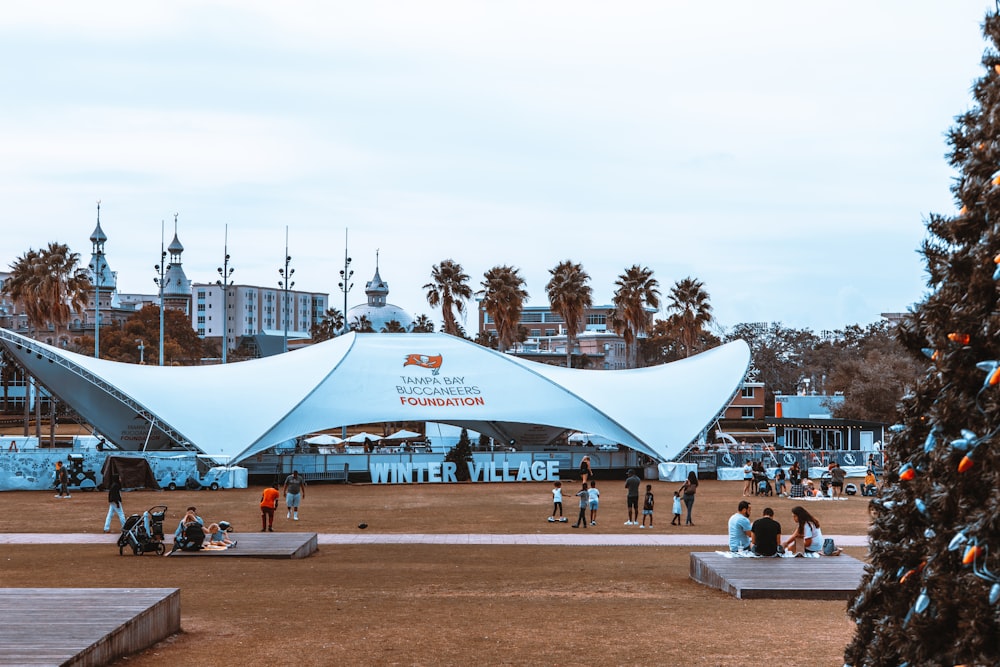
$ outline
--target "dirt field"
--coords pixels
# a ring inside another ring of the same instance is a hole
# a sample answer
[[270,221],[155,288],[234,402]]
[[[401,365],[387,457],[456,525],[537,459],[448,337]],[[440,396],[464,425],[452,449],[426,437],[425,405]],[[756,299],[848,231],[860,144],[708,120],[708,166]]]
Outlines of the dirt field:
[[[840,665],[852,630],[842,602],[792,601],[740,601],[688,579],[689,552],[705,547],[587,547],[382,545],[364,546],[322,546],[316,556],[296,561],[118,555],[116,546],[20,546],[0,545],[3,586],[179,587],[182,592],[182,633],[118,664],[173,667],[211,661],[250,665],[277,664],[319,665],[340,664],[433,665],[502,664],[622,664],[745,665],[775,661],[790,664]],[[390,533],[576,533],[569,526],[545,522],[551,508],[549,483],[398,486],[314,485],[308,488],[298,523],[279,511],[275,530],[327,533],[354,532],[363,520],[371,531]],[[77,493],[66,501],[46,492],[4,492],[0,532],[101,532],[108,503],[104,493]],[[172,531],[186,506],[195,505],[206,521],[229,519],[239,531],[259,531],[259,488],[219,491],[134,492],[125,494],[125,511],[138,513],[157,503],[169,506],[167,530]],[[656,482],[656,533],[721,534],[741,495],[742,482],[705,481],[698,492],[693,527],[671,527],[670,499],[679,484]],[[865,534],[868,523],[867,500],[856,496],[847,501],[809,503],[827,534]],[[639,530],[623,525],[626,515],[622,480],[598,481],[602,492],[598,526],[587,531],[614,533]],[[787,530],[791,527],[790,499],[753,497],[753,519],[769,504]],[[568,499],[565,510],[572,520],[577,512]],[[865,558],[864,549],[847,549],[852,556]]]

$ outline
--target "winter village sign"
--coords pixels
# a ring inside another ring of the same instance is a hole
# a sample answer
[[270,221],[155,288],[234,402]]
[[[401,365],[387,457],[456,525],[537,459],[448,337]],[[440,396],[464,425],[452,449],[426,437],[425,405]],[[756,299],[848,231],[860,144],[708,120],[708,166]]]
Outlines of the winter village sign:
[[[372,484],[454,483],[458,481],[456,474],[457,464],[453,462],[438,462],[370,463],[369,468]],[[559,480],[559,460],[554,460],[529,462],[524,461],[512,467],[510,462],[506,461],[500,466],[495,463],[470,461],[466,463],[469,474],[469,481],[478,482],[553,481]]]

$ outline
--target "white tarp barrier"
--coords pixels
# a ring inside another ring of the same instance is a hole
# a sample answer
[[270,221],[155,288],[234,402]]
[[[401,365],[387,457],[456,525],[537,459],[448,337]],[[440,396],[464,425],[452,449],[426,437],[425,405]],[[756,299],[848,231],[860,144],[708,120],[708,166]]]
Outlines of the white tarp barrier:
[[681,463],[665,462],[658,465],[658,477],[659,481],[669,481],[674,482],[687,480],[689,472],[693,472],[697,473],[697,464],[693,463]]
[[704,429],[740,387],[751,358],[747,343],[738,340],[687,359],[655,367],[615,371],[566,369],[519,359],[446,334],[349,334],[288,353],[250,361],[213,366],[167,367],[118,363],[72,353],[0,329],[0,343],[41,382],[123,450],[156,449],[169,445],[160,439],[149,440],[160,428],[202,451],[220,451],[235,462],[282,442],[337,426],[392,421],[432,421],[462,426],[505,442],[515,439],[521,425],[528,424],[598,434],[660,460],[670,460]]

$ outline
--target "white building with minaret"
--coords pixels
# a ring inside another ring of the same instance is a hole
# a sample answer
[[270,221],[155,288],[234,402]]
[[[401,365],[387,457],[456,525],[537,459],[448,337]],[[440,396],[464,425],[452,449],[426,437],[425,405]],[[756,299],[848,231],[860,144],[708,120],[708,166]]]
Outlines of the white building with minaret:
[[374,276],[366,285],[365,292],[367,296],[367,303],[354,306],[348,310],[346,319],[349,326],[353,329],[358,328],[363,317],[367,319],[375,333],[380,333],[387,328],[390,322],[395,321],[407,332],[411,331],[413,326],[413,317],[400,307],[387,302],[387,298],[389,291],[388,283],[381,278],[379,271],[378,253],[376,259],[376,268]]
[[83,315],[83,321],[79,323],[84,332],[94,333],[98,320],[102,331],[122,323],[135,311],[122,309],[117,290],[117,272],[112,270],[108,264],[105,246],[108,238],[101,226],[100,217],[100,202],[97,206],[97,224],[89,239],[92,245],[92,253],[88,268],[88,274],[93,288],[88,295],[86,309]]
[[182,312],[187,316],[191,317],[191,294],[192,284],[183,270],[181,256],[185,249],[179,240],[177,230],[177,221],[175,216],[175,233],[172,241],[167,248],[169,259],[164,275],[163,304],[165,309],[176,310]]

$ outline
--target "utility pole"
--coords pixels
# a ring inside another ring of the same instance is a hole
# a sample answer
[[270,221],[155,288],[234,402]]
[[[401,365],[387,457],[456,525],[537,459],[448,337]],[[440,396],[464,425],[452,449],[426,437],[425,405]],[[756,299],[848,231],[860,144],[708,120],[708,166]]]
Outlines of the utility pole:
[[232,284],[230,278],[234,270],[229,264],[230,256],[228,252],[228,223],[225,227],[224,246],[224,261],[223,266],[217,269],[220,277],[216,284],[222,287],[223,295],[223,310],[222,361],[223,365],[227,363],[228,334],[228,292],[229,288]]

